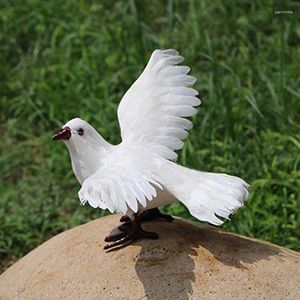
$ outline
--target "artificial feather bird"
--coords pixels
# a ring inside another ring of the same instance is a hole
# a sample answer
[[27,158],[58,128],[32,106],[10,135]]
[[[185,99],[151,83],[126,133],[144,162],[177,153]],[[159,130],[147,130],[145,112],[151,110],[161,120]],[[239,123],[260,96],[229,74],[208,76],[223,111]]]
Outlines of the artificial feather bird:
[[169,50],[155,50],[141,75],[124,95],[118,107],[118,116],[121,132],[122,142],[117,145],[112,145],[105,141],[97,131],[87,122],[78,118],[70,120],[53,136],[53,140],[63,140],[69,151],[73,170],[77,179],[82,186],[78,194],[82,204],[87,203],[95,208],[107,209],[112,213],[116,212],[126,214],[120,221],[124,223],[119,227],[120,233],[110,235],[105,238],[106,244],[105,249],[126,244],[138,238],[158,238],[158,234],[142,230],[141,222],[157,218],[162,218],[168,221],[172,221],[172,217],[159,212],[158,207],[178,201],[182,202],[193,216],[200,220],[216,225],[220,225],[224,222],[219,218],[228,219],[229,215],[242,206],[248,195],[248,186],[245,181],[237,177],[225,174],[211,173],[193,170],[176,164],[177,155],[175,151],[183,148],[183,141],[188,135],[188,130],[192,128],[192,122],[186,118],[195,115],[197,111],[195,107],[200,106],[200,101],[197,97],[198,92],[191,87],[197,79],[188,75],[190,67],[178,65],[185,59],[176,51],[170,48]]

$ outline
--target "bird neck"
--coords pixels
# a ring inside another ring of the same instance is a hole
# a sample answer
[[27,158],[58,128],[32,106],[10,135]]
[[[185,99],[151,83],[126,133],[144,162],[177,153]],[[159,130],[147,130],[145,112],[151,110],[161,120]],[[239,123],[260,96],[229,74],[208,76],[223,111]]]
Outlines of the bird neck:
[[104,163],[107,156],[111,150],[114,146],[105,141],[105,139],[96,131],[83,142],[76,142],[78,143],[70,142],[66,142],[66,144],[70,154],[72,165],[72,167],[76,177],[81,185],[85,179],[93,174],[99,170]]

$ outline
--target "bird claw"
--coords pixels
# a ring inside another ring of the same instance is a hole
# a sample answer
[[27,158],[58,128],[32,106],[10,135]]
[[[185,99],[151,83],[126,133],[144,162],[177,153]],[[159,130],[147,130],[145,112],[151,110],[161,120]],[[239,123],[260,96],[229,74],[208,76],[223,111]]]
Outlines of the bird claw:
[[121,231],[125,231],[129,228],[127,227],[133,226],[133,221],[126,215],[125,215],[120,218],[120,222],[124,223],[119,226],[118,227],[119,230]]
[[153,232],[148,232],[140,228],[133,226],[119,233],[113,234],[110,235],[105,238],[105,241],[108,242],[104,247],[105,251],[106,250],[119,246],[122,246],[134,241],[145,238],[146,239],[157,239],[159,238],[158,234],[157,234]]
[[146,239],[157,239],[159,238],[158,234],[151,232],[146,231],[141,228],[140,223],[147,222],[151,221],[155,219],[162,219],[168,222],[172,222],[174,219],[173,217],[162,213],[156,208],[146,210],[139,215],[134,214],[133,221],[129,216],[125,215],[120,218],[120,222],[123,222],[118,228],[120,232],[110,235],[105,238],[105,242],[108,242],[104,247],[105,251],[106,250],[119,246],[122,246],[139,239],[145,238]]
[[128,222],[132,222],[132,221],[128,215],[124,215],[120,218],[120,222],[122,222],[123,224],[123,222],[127,223]]
[[127,231],[130,226],[134,226],[133,225],[132,221],[131,223],[124,223],[118,226],[118,229],[122,232],[123,232]]

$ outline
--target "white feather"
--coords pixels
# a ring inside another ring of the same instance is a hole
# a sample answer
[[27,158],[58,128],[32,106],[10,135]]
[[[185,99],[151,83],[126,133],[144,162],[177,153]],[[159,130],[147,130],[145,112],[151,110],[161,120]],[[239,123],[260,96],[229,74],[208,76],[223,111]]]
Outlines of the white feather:
[[[193,115],[197,112],[194,107],[200,104],[199,100],[196,96],[198,92],[186,86],[194,85],[196,78],[186,75],[190,69],[185,66],[175,66],[183,61],[183,57],[178,55],[178,52],[174,50],[156,50],[153,53],[144,71],[124,96],[118,108],[118,115],[121,129],[122,141],[128,145],[133,144],[144,145],[150,151],[162,157],[169,159],[176,159],[177,155],[171,153],[175,150],[180,150],[183,146],[181,140],[187,137],[187,134],[176,134],[176,131],[170,132],[169,127],[177,129],[190,129],[192,126],[190,121],[183,119],[183,117],[189,117]],[[170,150],[160,148],[155,145],[163,145]],[[159,136],[156,135],[159,131]]]
[[[124,96],[119,106],[118,114],[121,131],[122,141],[119,145],[113,146],[107,143],[97,132],[93,127],[86,122],[77,118],[70,121],[64,125],[71,128],[72,136],[70,140],[65,141],[71,155],[72,165],[75,175],[82,186],[78,194],[82,204],[88,203],[95,208],[107,209],[111,212],[134,213],[139,213],[143,210],[174,202],[177,199],[186,205],[192,215],[199,219],[218,225],[224,223],[217,216],[227,219],[231,213],[242,206],[248,195],[248,185],[240,178],[223,174],[207,173],[184,168],[167,160],[177,160],[177,155],[174,151],[183,148],[183,141],[188,135],[188,130],[192,128],[192,121],[185,119],[196,114],[196,107],[201,103],[197,96],[198,92],[189,86],[195,84],[195,78],[187,75],[191,68],[177,65],[184,60],[175,49],[154,51],[144,71]],[[78,128],[84,129],[84,135],[77,135]]]
[[166,162],[163,169],[161,169],[160,176],[166,188],[189,209],[190,213],[195,217],[201,220],[207,221],[215,225],[220,225],[224,222],[215,216],[217,215],[228,220],[229,215],[241,207],[248,196],[248,184],[240,178],[224,174],[202,172],[186,168],[170,162]]

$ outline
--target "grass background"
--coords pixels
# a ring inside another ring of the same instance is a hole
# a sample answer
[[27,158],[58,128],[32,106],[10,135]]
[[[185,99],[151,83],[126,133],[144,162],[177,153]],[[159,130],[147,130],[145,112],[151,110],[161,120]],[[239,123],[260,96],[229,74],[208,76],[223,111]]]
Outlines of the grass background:
[[[225,229],[273,242],[300,251],[300,245],[300,75],[299,69],[300,53],[299,1],[286,1],[283,6],[270,1],[240,1],[234,5],[227,1],[133,1],[87,1],[79,0],[57,1],[19,0],[11,1],[1,0],[0,5],[0,100],[1,117],[0,134],[0,266],[2,271],[13,262],[44,241],[63,230],[102,216],[107,212],[80,205],[77,196],[79,186],[72,172],[67,150],[62,143],[52,143],[51,136],[56,129],[71,118],[78,116],[92,123],[110,143],[120,142],[116,110],[122,96],[142,70],[152,51],[157,48],[175,48],[181,52],[197,80],[196,87],[203,102],[194,120],[194,127],[180,155],[180,164],[208,171],[225,172],[242,177],[252,185],[251,195],[247,204],[223,226]],[[183,217],[190,218],[185,208],[177,203],[163,210]],[[291,10],[294,14],[275,14],[275,10]]]

